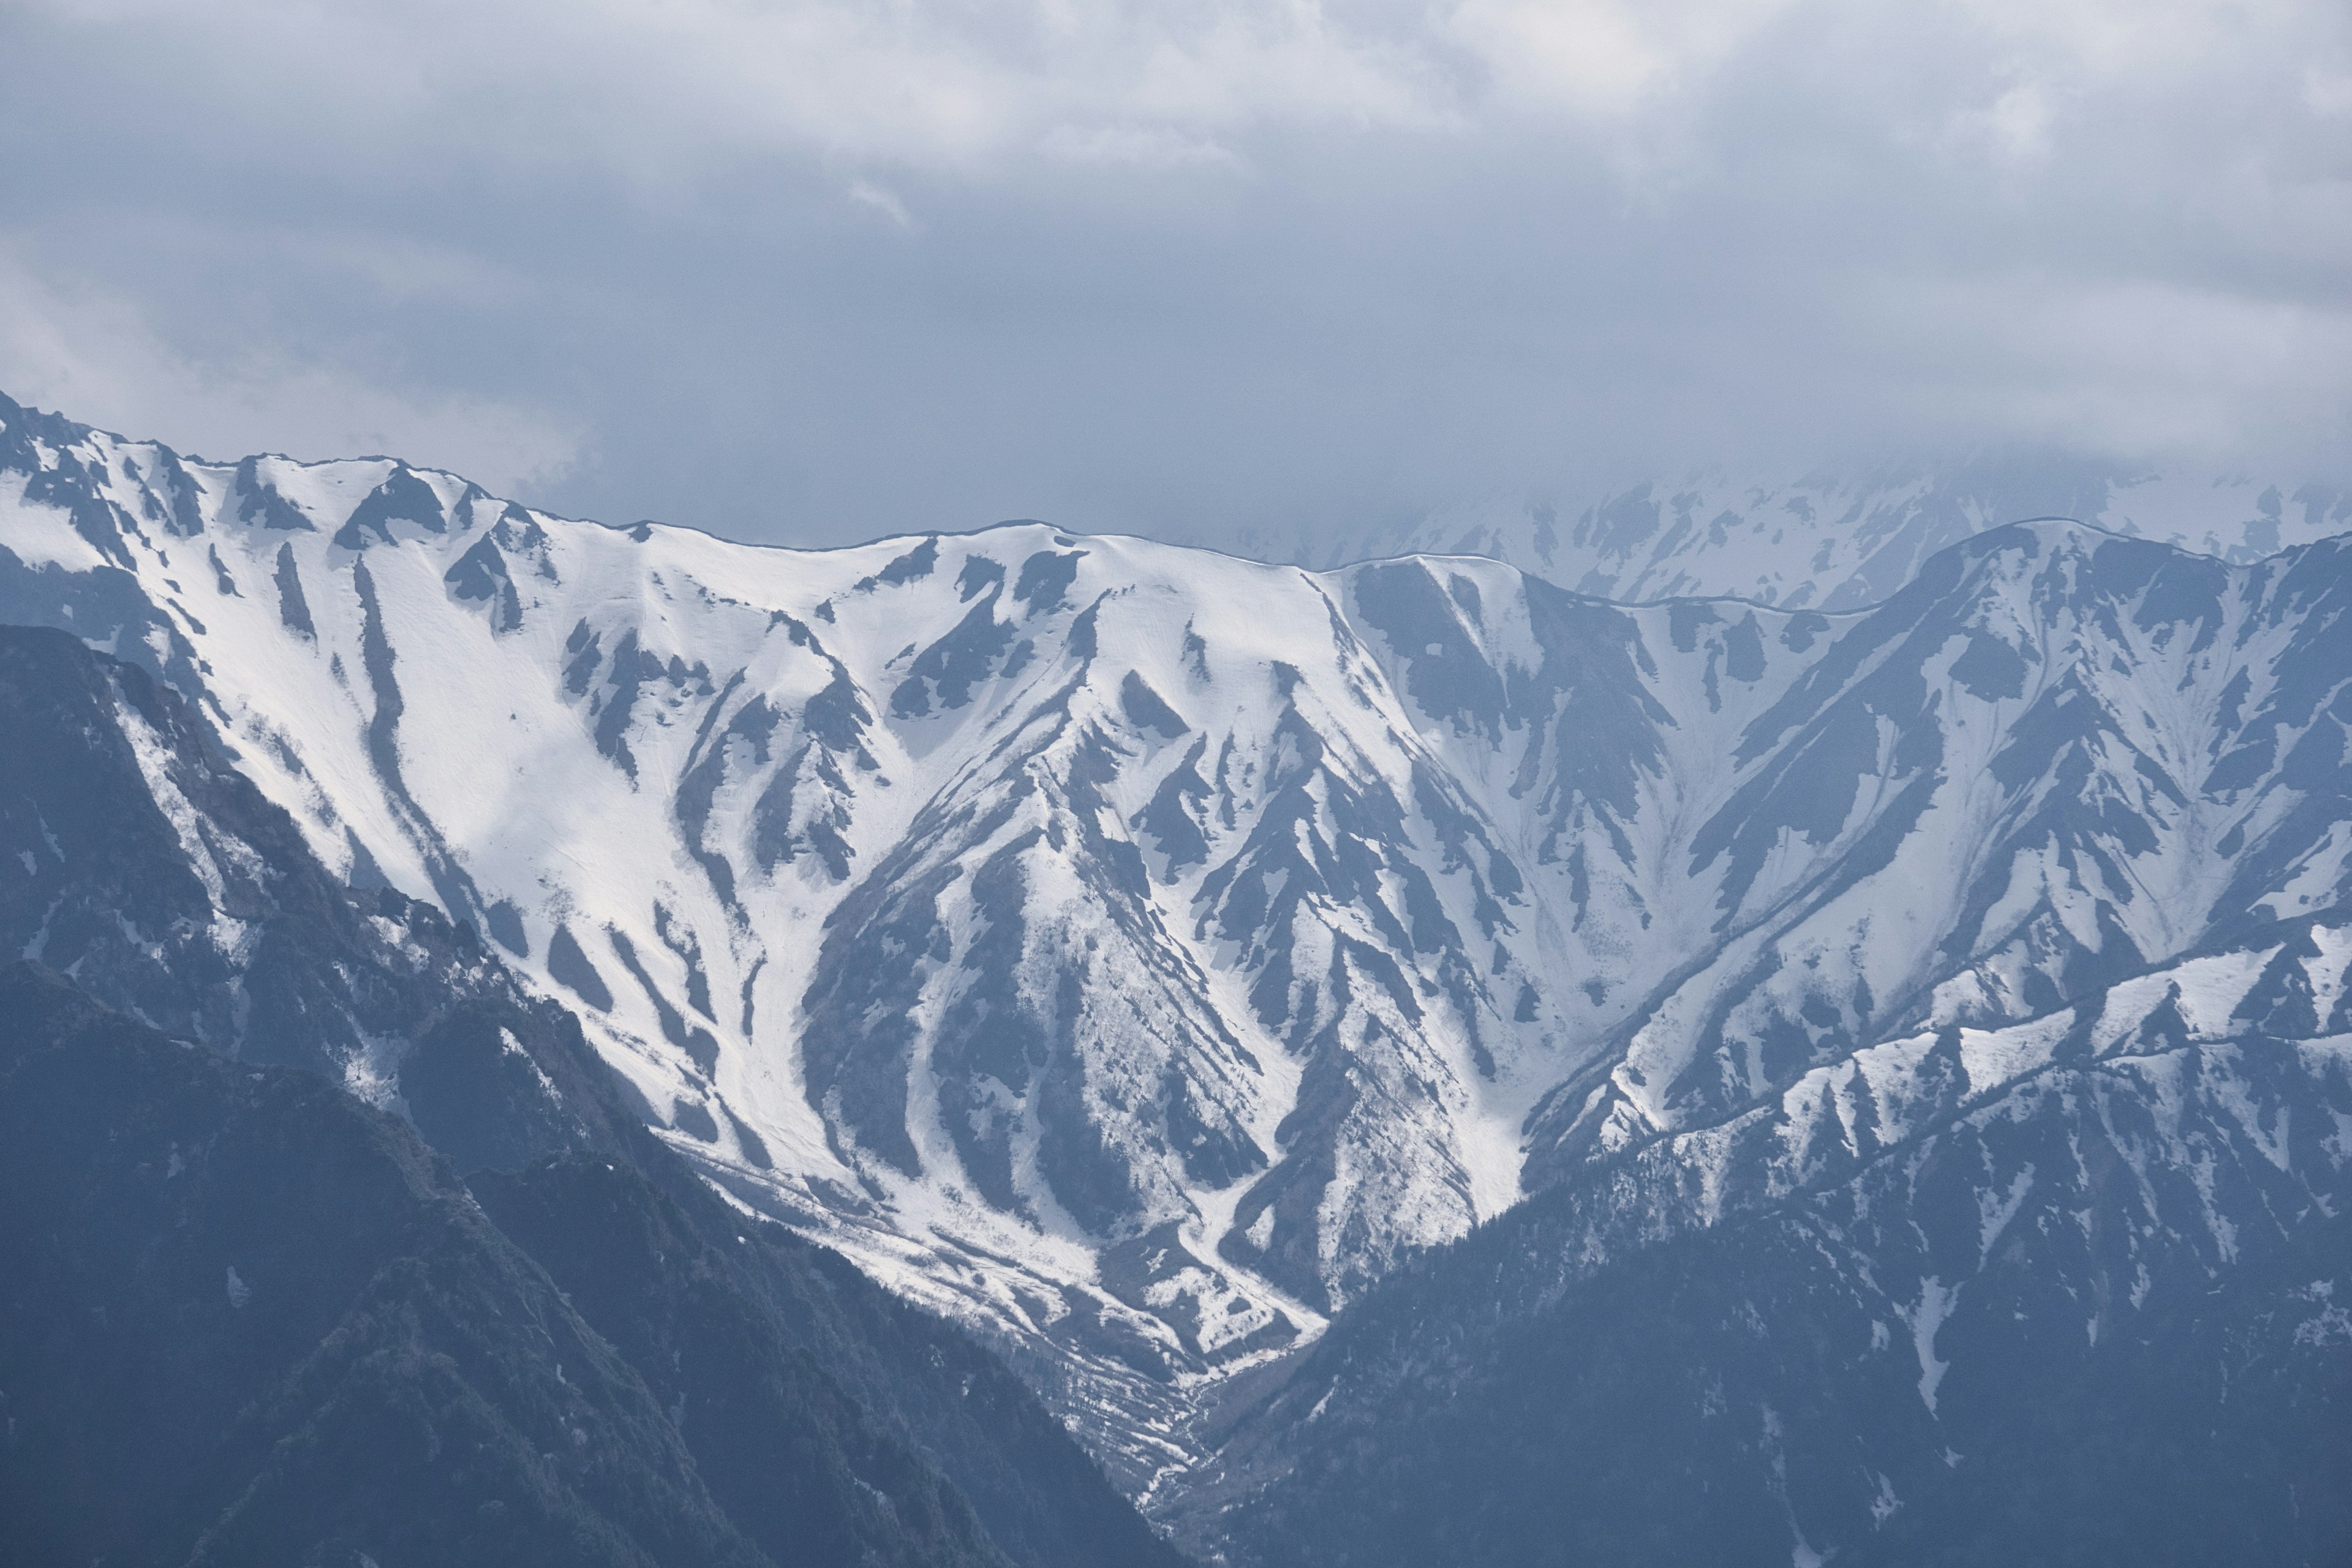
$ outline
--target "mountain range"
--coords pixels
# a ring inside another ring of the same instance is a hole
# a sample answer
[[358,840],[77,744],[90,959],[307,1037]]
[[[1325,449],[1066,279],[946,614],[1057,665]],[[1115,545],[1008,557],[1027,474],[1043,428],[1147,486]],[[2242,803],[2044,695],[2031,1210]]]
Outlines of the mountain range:
[[2338,483],[2267,479],[2239,471],[2192,477],[2053,454],[1988,451],[1958,461],[1885,463],[1843,471],[1731,473],[1717,468],[1583,489],[1458,503],[1406,521],[1307,536],[1266,524],[1195,531],[1185,542],[1233,547],[1247,554],[1328,565],[1414,553],[1474,554],[1501,560],[1570,591],[1628,602],[1711,595],[1739,596],[1787,609],[1848,610],[1881,602],[1903,587],[1934,554],[1989,529],[2027,518],[2065,517],[2105,531],[2245,563],[2352,527],[2352,490]]
[[[2333,492],[2266,493],[2215,553],[2091,523],[1927,506],[1709,523],[1672,494],[1473,542],[1489,555],[1409,554],[1315,571],[1029,522],[805,552],[559,518],[398,460],[205,462],[0,402],[0,620],[27,626],[22,689],[79,703],[11,765],[0,900],[16,951],[163,1034],[339,1081],[381,1138],[419,1135],[462,1171],[583,1171],[617,1148],[644,1182],[760,1229],[812,1242],[987,1344],[1181,1545],[1238,1563],[1615,1560],[1992,1561],[2128,1538],[2160,1560],[2327,1561],[2347,1542],[2344,1171],[2352,1145],[2346,893],[2352,872],[2352,549]],[[982,1523],[940,1501],[915,1553],[1002,1529],[1019,1489],[922,1419],[907,1373],[842,1396]],[[539,1234],[528,1174],[473,1184],[503,1246]],[[2098,1534],[2098,1500],[2156,1488],[2129,1535]]]

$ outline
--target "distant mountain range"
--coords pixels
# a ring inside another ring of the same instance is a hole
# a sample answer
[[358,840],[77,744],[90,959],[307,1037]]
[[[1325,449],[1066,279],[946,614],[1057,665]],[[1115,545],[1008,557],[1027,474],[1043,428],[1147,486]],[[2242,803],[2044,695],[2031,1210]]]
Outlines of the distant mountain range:
[[[68,631],[108,658],[74,675],[149,842],[108,859],[58,830],[78,763],[27,754],[0,886],[17,950],[189,1040],[322,1070],[473,1169],[616,1146],[640,1124],[740,1211],[777,1220],[993,1344],[1128,1490],[1197,1550],[1250,1563],[1667,1560],[2013,1561],[2070,1521],[2203,1562],[2225,1541],[2317,1563],[2352,1541],[2338,1477],[2347,1453],[2344,1203],[2352,1114],[2345,900],[2352,871],[2349,500],[2306,488],[2148,520],[2013,521],[1948,486],[1632,494],[1573,518],[1531,510],[1457,541],[1504,559],[1416,553],[1316,571],[1030,523],[805,552],[559,519],[395,460],[200,462],[0,402],[0,620]],[[2162,1492],[2126,1538],[2080,1522],[2126,1484]]]
[[1243,553],[1331,564],[1413,553],[1482,554],[1582,594],[1634,603],[1692,596],[1738,596],[1787,609],[1847,610],[1876,603],[1900,590],[1935,553],[1989,529],[2024,520],[2061,518],[2242,564],[2352,528],[2352,487],[2322,482],[2264,479],[2240,473],[2201,478],[2145,472],[2086,459],[1993,454],[1939,465],[1915,464],[1834,474],[1734,476],[1713,470],[1599,489],[1587,495],[1457,503],[1405,524],[1369,528],[1310,541],[1268,527],[1203,535],[1199,542],[1239,548]]

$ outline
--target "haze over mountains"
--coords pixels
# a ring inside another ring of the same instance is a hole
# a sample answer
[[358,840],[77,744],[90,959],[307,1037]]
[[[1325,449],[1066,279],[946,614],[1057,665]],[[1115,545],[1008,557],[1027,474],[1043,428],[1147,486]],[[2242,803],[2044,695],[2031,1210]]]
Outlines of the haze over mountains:
[[[2192,1445],[2126,1457],[2175,1484],[2150,1540],[2260,1542],[2278,1561],[2321,1560],[2352,1537],[2324,1484],[2347,1454],[2342,1214],[2352,1105],[2343,907],[2352,875],[2352,556],[2346,497],[2282,486],[2073,521],[2005,517],[1994,486],[1821,484],[1767,493],[1654,489],[1580,515],[1497,514],[1454,539],[1502,559],[1416,553],[1315,571],[1031,523],[806,552],[560,519],[396,460],[201,462],[0,402],[0,620],[58,629],[178,689],[184,709],[97,695],[186,868],[168,909],[110,921],[77,847],[10,803],[17,949],[191,1040],[320,1068],[436,1142],[436,1062],[463,1060],[482,1165],[602,1146],[555,1003],[621,1086],[604,1121],[640,1121],[741,1209],[777,1219],[997,1346],[1125,1489],[1196,1546],[1246,1562],[1523,1560],[1573,1530],[1590,1550],[1998,1561],[1973,1506],[2083,1434],[2019,1428],[2036,1380],[2065,1368],[2084,1423],[2217,1406],[2277,1450],[2251,1480]],[[312,862],[318,908],[361,900],[315,952],[271,945],[244,885]],[[540,1020],[467,1056],[406,984]],[[227,796],[186,782],[206,751],[284,815],[263,848]],[[2033,1519],[2082,1508],[2128,1460],[2089,1452]],[[327,965],[352,993],[288,1011],[279,998]],[[1715,1500],[1676,1510],[1674,1477]]]
[[1402,525],[1340,531],[1327,537],[1264,528],[1200,533],[1197,542],[1314,565],[1413,553],[1483,554],[1580,593],[1628,602],[1727,595],[1790,609],[1850,610],[1891,597],[1937,552],[1990,528],[2034,518],[2062,518],[2243,563],[2352,527],[2352,489],[2321,482],[2263,479],[2240,471],[2202,479],[2074,458],[1989,451],[1968,460],[1883,466],[1849,472],[1731,475],[1718,469],[1537,498],[1456,503]]

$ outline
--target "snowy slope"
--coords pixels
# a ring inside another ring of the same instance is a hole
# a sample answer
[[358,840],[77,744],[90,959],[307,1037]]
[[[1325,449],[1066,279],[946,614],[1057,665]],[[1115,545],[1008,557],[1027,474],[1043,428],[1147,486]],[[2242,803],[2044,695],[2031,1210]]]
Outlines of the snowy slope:
[[1342,1321],[1232,1428],[1221,1453],[1163,1506],[1194,1541],[1235,1563],[1548,1562],[1566,1538],[1603,1560],[1985,1563],[2095,1560],[2339,1562],[2352,1529],[2338,1480],[2352,1449],[2344,1292],[2352,1287],[2345,1208],[2352,1200],[2352,1016],[2343,1005],[2352,942],[2340,916],[2272,926],[2249,947],[2203,954],[2133,977],[2045,1018],[1993,1030],[1952,1026],[1887,1041],[1802,1077],[1766,1105],[1611,1163],[1609,1181],[1562,1184],[1461,1245],[1402,1273]]
[[1162,1400],[1168,1381],[1286,1344],[1404,1251],[1448,1238],[1517,1197],[1517,1123],[1559,1054],[1531,942],[1496,900],[1521,897],[1324,584],[1296,571],[1031,527],[815,555],[745,549],[676,530],[614,531],[537,515],[393,461],[209,466],[75,430],[55,440],[17,418],[6,613],[68,626],[199,692],[245,770],[295,816],[329,865],[440,901],[582,1012],[593,1040],[682,1146],[722,1169],[745,1200],[787,1214],[919,1298],[1076,1360],[1101,1399]]
[[2343,898],[2352,842],[2340,763],[2347,575],[2340,541],[2238,566],[2068,523],[2000,529],[1938,555],[1886,604],[1829,614],[1727,600],[1614,605],[1493,561],[1416,556],[1320,574],[1031,523],[818,553],[751,548],[653,524],[621,531],[548,516],[392,459],[206,464],[0,404],[0,618],[66,626],[195,695],[241,766],[339,872],[436,901],[495,939],[519,971],[572,1006],[654,1122],[741,1203],[786,1217],[906,1293],[974,1324],[1016,1357],[1131,1487],[1192,1460],[1188,1418],[1206,1387],[1307,1337],[1401,1262],[1585,1167],[1770,1106],[1808,1076],[1939,1025],[2006,1027],[2213,941],[2234,922],[2325,908]]

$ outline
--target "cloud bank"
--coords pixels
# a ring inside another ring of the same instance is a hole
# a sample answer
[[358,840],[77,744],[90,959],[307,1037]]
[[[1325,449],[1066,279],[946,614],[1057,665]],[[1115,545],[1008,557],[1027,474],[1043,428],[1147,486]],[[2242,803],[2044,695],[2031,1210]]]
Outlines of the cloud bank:
[[1898,7],[1852,0],[1398,4],[617,0],[476,5],[23,0],[0,15],[12,85],[0,100],[0,387],[199,450],[389,448],[517,488],[547,505],[622,520],[650,514],[751,538],[824,542],[1020,515],[1186,536],[1377,525],[1477,495],[1611,482],[1698,462],[1797,469],[2014,447],[2131,465],[2344,476],[2352,419],[2352,16],[2334,0],[1936,0]]

